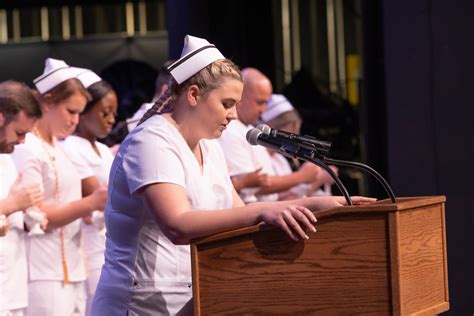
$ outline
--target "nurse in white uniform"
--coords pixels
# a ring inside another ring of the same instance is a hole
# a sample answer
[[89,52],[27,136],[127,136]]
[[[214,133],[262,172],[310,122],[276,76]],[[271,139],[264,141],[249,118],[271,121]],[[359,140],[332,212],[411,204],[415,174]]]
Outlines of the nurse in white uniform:
[[27,242],[28,269],[29,273],[28,282],[29,297],[27,315],[47,315],[52,316],[85,315],[85,299],[84,282],[86,277],[80,226],[83,217],[94,210],[103,208],[106,197],[106,190],[102,188],[82,199],[80,178],[73,165],[57,140],[57,135],[65,135],[74,128],[77,123],[79,114],[86,105],[89,95],[80,82],[75,78],[76,72],[63,61],[47,58],[44,74],[34,81],[40,96],[40,102],[43,113],[42,118],[38,120],[32,133],[27,134],[25,144],[18,145],[12,156],[18,169],[22,174],[24,183],[40,183],[44,194],[44,201],[39,207],[41,211],[45,212],[49,221],[48,228],[44,235],[28,237]]
[[240,71],[230,60],[225,59],[215,46],[203,39],[187,35],[181,58],[169,67],[174,80],[168,89],[144,116],[141,123],[130,133],[122,144],[113,163],[109,183],[109,196],[105,212],[107,232],[105,260],[92,308],[92,315],[191,315],[193,311],[190,250],[189,243],[191,239],[262,222],[279,226],[294,240],[309,238],[307,234],[315,231],[314,225],[315,217],[306,207],[325,208],[343,204],[344,198],[308,198],[290,202],[256,203],[245,206],[231,185],[224,156],[219,145],[215,139],[221,136],[229,122],[236,118],[235,104],[240,100],[243,86]]
[[[79,122],[73,135],[67,137],[62,143],[64,149],[74,164],[82,180],[82,195],[86,196],[90,194],[101,185],[107,186],[109,174],[113,159],[112,151],[105,145],[97,141],[98,138],[104,138],[110,133],[115,122],[115,117],[117,113],[117,97],[111,86],[92,71],[87,69],[82,69],[77,77],[91,95],[91,99],[80,116]],[[94,211],[82,224],[82,231],[84,238],[87,271],[86,290],[87,297],[86,314],[89,315],[92,301],[97,285],[104,260],[105,242],[104,219],[102,211]]]

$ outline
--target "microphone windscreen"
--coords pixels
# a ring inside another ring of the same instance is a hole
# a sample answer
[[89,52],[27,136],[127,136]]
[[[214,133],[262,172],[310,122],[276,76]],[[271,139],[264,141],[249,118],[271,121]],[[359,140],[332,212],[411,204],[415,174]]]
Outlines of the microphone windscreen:
[[267,135],[270,135],[271,129],[268,125],[264,124],[260,124],[255,127],[263,133]]
[[253,128],[247,132],[246,137],[247,141],[252,145],[258,145],[258,138],[261,133],[263,132],[256,128]]

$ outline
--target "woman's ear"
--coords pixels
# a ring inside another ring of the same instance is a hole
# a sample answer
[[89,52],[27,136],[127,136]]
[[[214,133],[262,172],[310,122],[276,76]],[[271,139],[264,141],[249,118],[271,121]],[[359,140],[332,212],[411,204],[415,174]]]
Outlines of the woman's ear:
[[1,111],[0,114],[0,127],[3,127],[5,123],[5,118],[3,113]]
[[54,103],[53,105],[51,101],[50,103],[51,94],[49,93],[47,93],[42,96],[42,101],[40,104],[42,112],[44,113],[48,112],[50,108],[54,106]]
[[200,90],[198,86],[196,85],[192,85],[188,88],[187,93],[187,99],[189,104],[194,107],[195,106],[196,106],[199,100],[200,96]]

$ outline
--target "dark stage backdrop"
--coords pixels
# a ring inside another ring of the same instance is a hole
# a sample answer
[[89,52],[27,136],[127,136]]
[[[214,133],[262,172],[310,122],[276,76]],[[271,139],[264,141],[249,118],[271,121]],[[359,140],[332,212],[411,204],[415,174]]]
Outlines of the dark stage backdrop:
[[471,315],[474,311],[474,234],[473,169],[474,149],[474,110],[472,103],[474,96],[474,45],[467,34],[474,28],[474,2],[466,0],[447,2],[439,0],[414,2],[406,0],[375,3],[364,2],[364,45],[365,81],[363,126],[368,130],[368,152],[369,162],[381,168],[387,174],[395,192],[398,196],[447,195],[446,211],[449,291],[451,307],[447,315]]
[[102,75],[104,79],[110,82],[119,96],[119,120],[131,115],[144,102],[149,102],[154,94],[154,85],[158,68],[168,59],[168,39],[166,31],[159,34],[133,37],[103,36],[78,40],[41,42],[0,45],[0,59],[1,63],[0,76],[0,81],[11,79],[22,81],[33,87],[33,79],[39,76],[43,71],[45,59],[49,57],[60,59],[65,61],[72,66],[88,68]]

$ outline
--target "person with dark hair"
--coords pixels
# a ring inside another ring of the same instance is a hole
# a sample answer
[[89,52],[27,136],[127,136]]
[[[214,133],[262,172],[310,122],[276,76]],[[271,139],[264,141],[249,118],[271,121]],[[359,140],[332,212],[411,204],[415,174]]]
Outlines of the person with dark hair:
[[161,67],[158,74],[157,78],[155,82],[155,94],[151,102],[142,104],[140,107],[131,118],[127,119],[127,126],[129,132],[134,129],[142,117],[154,104],[164,92],[168,90],[169,82],[170,84],[171,75],[168,70],[168,68],[175,60],[167,60]]
[[14,146],[19,143],[24,141],[25,134],[32,129],[37,119],[41,118],[42,113],[37,100],[29,88],[23,83],[12,81],[5,81],[0,84],[0,153],[9,153],[13,152]]
[[[73,135],[69,136],[62,142],[64,149],[75,166],[82,180],[82,197],[89,195],[100,186],[107,186],[109,174],[113,159],[113,155],[109,147],[97,141],[97,139],[106,137],[111,131],[117,114],[117,96],[110,84],[103,80],[95,73],[87,69],[82,69],[80,73],[76,76],[91,95],[90,99],[80,117],[78,124]],[[87,294],[86,315],[90,315],[90,308],[96,289],[104,259],[105,241],[104,216],[102,211],[95,211],[84,218],[82,229],[84,239],[87,268],[86,293]]]
[[171,76],[167,69],[168,66],[172,64],[174,60],[167,60],[161,67],[158,73],[157,77],[155,81],[155,93],[151,101],[152,102],[143,103],[139,108],[133,115],[133,116],[117,123],[109,135],[103,140],[105,144],[109,145],[114,153],[117,151],[120,144],[129,132],[135,128],[145,112],[152,107],[155,101],[160,97],[163,92],[167,90]]
[[[16,145],[24,142],[25,136],[33,127],[37,119],[41,117],[41,111],[40,106],[29,87],[22,83],[14,81],[0,82],[0,290],[0,315],[22,315],[27,305],[28,290],[27,285],[27,269],[25,237],[25,219],[28,223],[28,216],[23,211],[30,207],[41,203],[43,197],[39,182],[24,186],[21,185],[22,177],[18,175],[16,168],[10,154]],[[43,230],[47,223],[43,222]]]
[[[109,195],[105,213],[107,232],[105,260],[92,308],[92,315],[191,315],[193,310],[190,248],[189,243],[192,239],[263,222],[281,227],[293,240],[309,239],[308,233],[314,233],[315,216],[307,207],[317,209],[334,207],[346,203],[342,197],[306,198],[290,202],[256,203],[245,206],[233,188],[222,151],[216,140],[224,133],[229,123],[237,117],[236,105],[241,99],[243,86],[241,73],[236,65],[221,54],[217,48],[206,40],[188,35],[180,59],[168,68],[173,78],[169,87],[146,113],[139,124],[125,139],[115,157],[110,174]],[[355,199],[356,203],[366,203],[374,200],[360,197]]]
[[24,184],[33,183],[41,183],[45,201],[36,207],[45,213],[49,222],[47,231],[42,235],[33,236],[27,239],[27,249],[29,274],[28,285],[29,294],[27,315],[46,315],[59,316],[76,314],[85,315],[85,297],[84,282],[86,278],[85,263],[83,255],[81,227],[82,218],[93,211],[103,209],[106,199],[106,189],[102,187],[86,197],[82,197],[80,176],[57,140],[57,135],[66,135],[76,127],[80,115],[90,98],[90,94],[86,91],[80,81],[76,79],[77,69],[69,66],[63,61],[47,58],[43,75],[33,81],[39,93],[40,103],[43,115],[36,123],[32,133],[27,134],[24,144],[18,145],[12,156],[18,169],[22,174]]
[[[12,81],[0,82],[0,154],[8,154],[13,152],[16,145],[24,142],[26,134],[31,131],[36,121],[41,117],[42,113],[38,101],[28,86],[23,83]],[[0,200],[0,215],[7,216],[14,212],[24,209],[34,204],[33,202],[42,196],[39,184],[34,184],[21,189],[20,184],[21,179],[17,179],[10,193],[2,200]],[[3,164],[0,172],[6,173],[2,179],[6,180],[7,172],[16,172],[17,169],[3,168]],[[11,160],[11,156],[3,155],[1,157],[7,160]],[[10,188],[12,183],[8,185],[5,183],[2,188]],[[2,191],[2,195],[9,193]],[[2,225],[0,232],[4,229]]]

